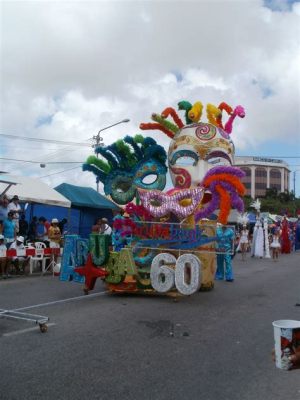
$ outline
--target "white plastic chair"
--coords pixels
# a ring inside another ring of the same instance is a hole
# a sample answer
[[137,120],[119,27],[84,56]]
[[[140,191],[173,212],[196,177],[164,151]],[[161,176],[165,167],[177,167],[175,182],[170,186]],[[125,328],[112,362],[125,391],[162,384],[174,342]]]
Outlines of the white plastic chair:
[[[58,263],[57,262],[58,258],[56,257],[55,257],[54,253],[51,253],[50,260],[51,260],[47,268],[43,268],[43,269],[42,273],[44,274],[45,273],[52,268],[52,273],[53,277],[55,275],[56,267]],[[60,245],[58,243],[51,241],[50,241],[49,245],[50,249],[60,249]]]
[[46,268],[46,260],[51,258],[47,256],[44,256],[44,249],[46,248],[46,244],[42,242],[37,242],[34,244],[35,250],[35,256],[32,256],[30,259],[30,274],[32,274],[33,270],[37,263],[41,262],[42,266],[42,273],[44,273]]

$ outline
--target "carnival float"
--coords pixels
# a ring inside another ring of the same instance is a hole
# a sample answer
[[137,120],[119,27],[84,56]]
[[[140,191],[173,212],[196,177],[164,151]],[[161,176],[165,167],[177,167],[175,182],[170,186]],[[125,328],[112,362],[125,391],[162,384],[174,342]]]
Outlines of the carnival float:
[[[75,235],[66,236],[60,279],[84,282],[85,294],[93,289],[97,278],[102,279],[110,292],[151,293],[177,293],[183,295],[190,295],[200,290],[213,290],[216,268],[216,254],[228,253],[228,248],[222,248],[217,229],[218,225],[226,225],[232,207],[243,213],[243,196],[246,190],[241,182],[244,173],[238,168],[234,167],[234,145],[231,137],[233,122],[237,117],[243,118],[246,114],[242,105],[234,108],[223,102],[218,107],[208,103],[206,107],[207,122],[202,122],[203,106],[201,102],[191,103],[187,101],[179,101],[178,112],[170,106],[161,112],[152,114],[150,122],[140,123],[141,132],[149,130],[156,132],[157,140],[139,133],[135,136],[127,136],[108,146],[100,146],[95,149],[95,155],[90,156],[83,166],[83,170],[95,174],[97,181],[102,183],[106,195],[119,205],[122,211],[114,217],[112,238],[107,235],[91,234],[89,239],[82,239]],[[158,143],[162,134],[167,136],[170,140],[168,152]],[[168,170],[174,187],[165,191]],[[217,219],[210,219],[213,213],[217,214]],[[183,113],[183,120],[178,113]]]

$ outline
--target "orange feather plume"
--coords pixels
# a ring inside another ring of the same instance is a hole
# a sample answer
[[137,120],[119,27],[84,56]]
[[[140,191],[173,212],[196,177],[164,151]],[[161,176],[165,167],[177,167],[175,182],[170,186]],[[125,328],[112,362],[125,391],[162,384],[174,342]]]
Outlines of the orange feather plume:
[[182,121],[178,115],[174,108],[170,107],[169,107],[165,109],[161,114],[163,118],[167,118],[170,114],[171,115],[174,121],[180,130],[184,125]]
[[170,131],[161,125],[162,124],[156,123],[141,123],[139,127],[140,127],[141,130],[159,130],[163,132],[172,139],[174,136],[174,132]]
[[216,185],[216,189],[220,196],[220,212],[218,218],[218,222],[223,223],[221,224],[226,224],[230,211],[231,207],[230,196],[228,192],[220,185]]

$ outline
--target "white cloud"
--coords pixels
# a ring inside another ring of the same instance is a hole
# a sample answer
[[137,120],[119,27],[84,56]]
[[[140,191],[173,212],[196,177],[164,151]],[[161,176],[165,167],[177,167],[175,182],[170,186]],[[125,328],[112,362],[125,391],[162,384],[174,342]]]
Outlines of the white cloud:
[[[137,134],[140,122],[150,121],[151,113],[161,111],[168,106],[176,107],[178,101],[184,99],[194,102],[200,100],[204,103],[218,103],[225,101],[232,105],[243,104],[247,114],[245,120],[236,120],[233,135],[237,150],[250,148],[252,153],[265,141],[284,138],[292,144],[300,133],[299,109],[300,104],[299,7],[296,3],[280,12],[264,7],[262,0],[249,1],[153,2],[79,2],[2,2],[2,20],[1,29],[2,89],[1,132],[18,135],[72,141],[84,141],[96,134],[102,128],[124,118],[130,118],[131,122],[106,131],[104,135],[107,144],[126,134]],[[30,142],[13,142],[1,139],[3,154],[22,159],[80,161],[90,153],[88,148],[67,148],[62,152],[58,146],[32,144],[32,152],[28,149]],[[93,184],[95,178],[79,169],[46,178],[53,185],[66,181],[77,184]],[[41,176],[72,167],[72,165],[61,165],[43,170],[33,166],[13,164],[19,173],[34,173]],[[151,132],[151,136],[168,146],[168,139],[157,133]],[[12,165],[5,163],[0,169],[7,169]]]

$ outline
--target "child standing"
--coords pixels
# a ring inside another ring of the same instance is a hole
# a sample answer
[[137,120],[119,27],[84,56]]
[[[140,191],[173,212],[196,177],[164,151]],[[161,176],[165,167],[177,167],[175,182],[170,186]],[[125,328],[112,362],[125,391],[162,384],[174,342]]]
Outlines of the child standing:
[[242,261],[245,261],[246,257],[246,254],[248,250],[249,242],[249,232],[246,225],[243,225],[243,230],[242,228],[241,235],[239,245],[242,255]]
[[272,257],[273,261],[277,261],[278,260],[279,250],[281,247],[280,240],[279,242],[280,235],[280,231],[278,230],[276,230],[273,235],[272,242],[270,246],[272,249]]

